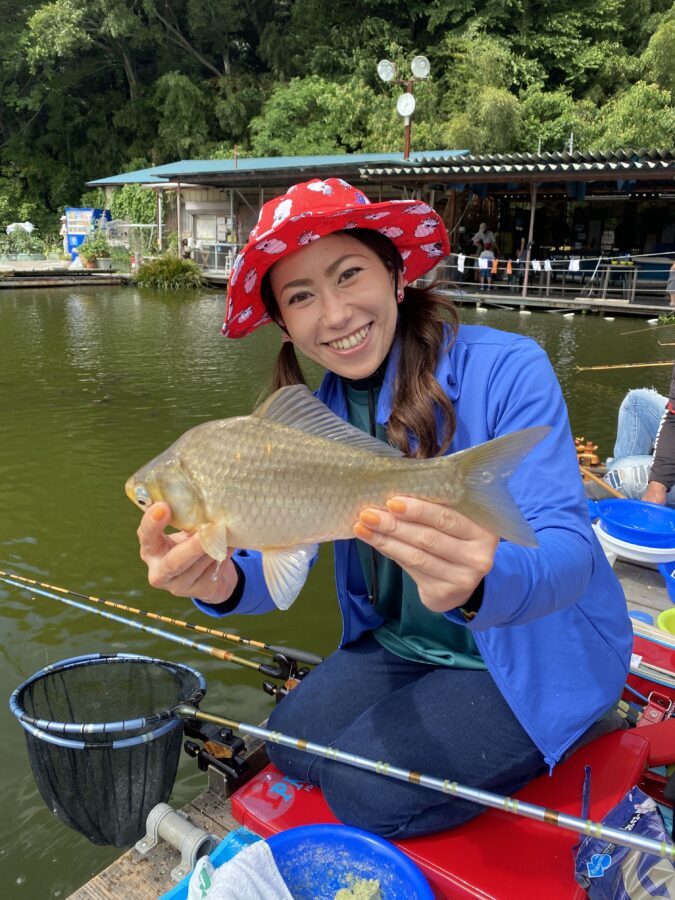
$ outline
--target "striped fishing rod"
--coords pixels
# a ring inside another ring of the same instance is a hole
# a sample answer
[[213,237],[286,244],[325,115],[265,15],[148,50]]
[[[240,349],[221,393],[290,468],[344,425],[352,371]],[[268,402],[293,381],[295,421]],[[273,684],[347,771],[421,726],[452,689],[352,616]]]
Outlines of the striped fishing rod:
[[235,730],[243,734],[319,756],[379,775],[410,783],[485,806],[528,818],[588,836],[675,861],[675,844],[667,841],[659,841],[606,825],[604,823],[578,817],[513,798],[478,789],[403,768],[324,745],[208,713],[186,704],[181,704],[174,709],[174,713],[182,718],[208,722]]
[[32,588],[38,587],[103,605],[136,615],[165,623],[231,642],[249,646],[257,650],[273,654],[278,653],[302,663],[315,666],[323,662],[322,657],[305,651],[283,645],[272,645],[216,629],[191,623],[145,610],[129,606],[116,602],[27,578],[17,574],[0,570],[0,580],[9,584],[8,579],[28,585]]
[[[67,605],[102,617],[144,632],[150,634],[155,635],[233,664],[257,671],[269,677],[286,680],[288,676],[288,667],[275,659],[273,664],[258,663],[225,650],[185,638],[159,628],[142,624],[141,622],[126,618],[114,613],[93,607],[65,596],[61,596],[34,584],[29,586],[2,574],[0,578],[0,582],[52,599]],[[283,655],[289,652],[289,648],[283,648]]]

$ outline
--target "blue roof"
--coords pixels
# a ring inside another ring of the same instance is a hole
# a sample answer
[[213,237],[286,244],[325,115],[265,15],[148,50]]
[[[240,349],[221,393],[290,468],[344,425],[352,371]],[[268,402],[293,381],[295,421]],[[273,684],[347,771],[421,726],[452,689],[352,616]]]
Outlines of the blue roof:
[[362,165],[385,163],[404,165],[409,162],[413,166],[438,163],[466,154],[467,150],[430,150],[411,153],[409,160],[404,160],[402,153],[377,153],[276,157],[252,158],[239,158],[236,162],[231,159],[185,160],[86,182],[91,186],[109,186],[129,184],[157,184],[168,183],[171,178],[188,178],[192,176],[213,174],[223,175],[237,172],[253,174],[258,171],[267,173],[292,169],[306,169],[333,168],[337,166],[357,168]]

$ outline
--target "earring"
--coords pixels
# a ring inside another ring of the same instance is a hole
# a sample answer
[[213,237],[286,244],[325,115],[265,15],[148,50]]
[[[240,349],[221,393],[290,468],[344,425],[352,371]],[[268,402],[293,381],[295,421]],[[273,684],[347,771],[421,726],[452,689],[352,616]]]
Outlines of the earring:
[[396,297],[397,304],[399,304],[403,301],[404,297],[404,293],[403,289],[399,289],[397,292]]

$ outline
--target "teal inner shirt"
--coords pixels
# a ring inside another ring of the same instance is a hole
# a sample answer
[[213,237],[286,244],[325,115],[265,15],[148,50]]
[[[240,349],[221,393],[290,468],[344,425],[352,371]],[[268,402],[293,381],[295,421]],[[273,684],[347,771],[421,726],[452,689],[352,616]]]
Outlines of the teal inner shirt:
[[[373,634],[378,643],[397,656],[417,662],[471,669],[486,669],[470,630],[449,620],[442,614],[431,611],[421,602],[415,582],[393,561],[376,553],[378,596],[375,609],[385,620],[383,625],[374,630]],[[369,434],[368,389],[359,389],[344,381],[350,424]],[[357,547],[365,580],[370,593],[372,578],[372,552],[370,546],[356,538]],[[386,430],[377,424],[376,437],[386,442]],[[375,407],[380,390],[379,386],[373,388]]]

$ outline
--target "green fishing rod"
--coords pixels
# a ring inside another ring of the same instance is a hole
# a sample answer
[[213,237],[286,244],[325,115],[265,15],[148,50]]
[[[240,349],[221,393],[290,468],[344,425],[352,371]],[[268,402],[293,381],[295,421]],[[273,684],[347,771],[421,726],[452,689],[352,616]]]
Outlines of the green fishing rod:
[[606,825],[601,822],[576,817],[562,812],[491,792],[465,786],[448,779],[441,779],[341,750],[333,746],[327,746],[205,712],[186,704],[181,704],[174,709],[174,713],[182,718],[203,721],[235,730],[243,734],[319,756],[379,775],[410,783],[485,806],[546,823],[550,825],[675,861],[675,844],[665,841],[659,841]]
[[95,608],[65,596],[60,596],[34,584],[28,586],[1,573],[0,581],[12,586],[52,599],[64,604],[102,617],[141,631],[163,638],[225,661],[253,670],[272,678],[286,680],[292,673],[292,668],[288,664],[288,648],[284,648],[283,661],[276,658],[272,664],[259,663],[237,656],[229,651],[191,640],[153,626],[148,626],[141,623],[104,610]]
[[125,605],[117,602],[78,592],[70,589],[57,586],[24,577],[17,574],[0,570],[0,580],[9,583],[8,579],[24,583],[32,588],[38,587],[79,598],[144,617],[183,628],[231,642],[246,645],[261,651],[274,654],[279,653],[291,658],[300,663],[316,666],[322,662],[322,657],[308,652],[284,645],[272,645],[212,628],[191,623],[149,611]]

